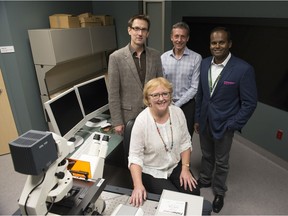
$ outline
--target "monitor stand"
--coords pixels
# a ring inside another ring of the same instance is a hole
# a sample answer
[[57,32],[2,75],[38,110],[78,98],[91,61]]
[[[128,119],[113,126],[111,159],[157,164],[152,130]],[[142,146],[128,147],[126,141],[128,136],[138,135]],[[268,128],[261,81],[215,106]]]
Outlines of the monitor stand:
[[79,146],[84,143],[84,138],[78,135],[74,135],[76,136],[69,138],[71,139],[67,140],[73,142],[75,148]]

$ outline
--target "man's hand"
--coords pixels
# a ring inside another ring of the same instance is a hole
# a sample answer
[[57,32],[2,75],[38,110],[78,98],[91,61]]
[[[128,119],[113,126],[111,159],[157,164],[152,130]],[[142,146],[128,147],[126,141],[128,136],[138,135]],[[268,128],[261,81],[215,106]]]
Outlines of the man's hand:
[[194,126],[194,130],[196,134],[200,134],[199,133],[200,128],[199,123],[195,123]]
[[114,127],[114,131],[116,134],[123,135],[124,131],[124,125],[119,125]]

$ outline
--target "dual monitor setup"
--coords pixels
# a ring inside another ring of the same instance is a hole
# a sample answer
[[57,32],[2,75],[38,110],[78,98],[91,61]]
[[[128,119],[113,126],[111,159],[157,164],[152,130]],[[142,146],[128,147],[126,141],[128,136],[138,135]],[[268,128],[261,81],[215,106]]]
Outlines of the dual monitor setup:
[[84,141],[82,137],[75,135],[83,126],[89,122],[89,120],[93,121],[93,118],[109,110],[108,103],[108,93],[105,78],[105,76],[101,76],[76,85],[46,102],[44,104],[46,110],[52,126],[55,133],[65,138],[74,142],[75,147],[81,145]]

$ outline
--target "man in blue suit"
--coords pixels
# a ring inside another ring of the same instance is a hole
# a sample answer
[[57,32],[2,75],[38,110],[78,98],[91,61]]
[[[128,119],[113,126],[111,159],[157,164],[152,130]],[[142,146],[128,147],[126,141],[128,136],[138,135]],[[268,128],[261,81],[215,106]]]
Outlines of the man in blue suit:
[[196,98],[196,107],[194,128],[196,133],[199,133],[202,154],[201,165],[198,182],[200,187],[212,187],[215,197],[213,203],[213,211],[217,213],[221,210],[224,204],[224,197],[227,190],[226,181],[229,169],[229,155],[234,135],[234,131],[240,131],[247,122],[253,113],[257,105],[257,90],[255,80],[254,68],[246,62],[232,55],[229,50],[232,45],[230,33],[225,27],[217,27],[210,32],[210,49],[212,56],[206,58],[201,62],[199,87]]

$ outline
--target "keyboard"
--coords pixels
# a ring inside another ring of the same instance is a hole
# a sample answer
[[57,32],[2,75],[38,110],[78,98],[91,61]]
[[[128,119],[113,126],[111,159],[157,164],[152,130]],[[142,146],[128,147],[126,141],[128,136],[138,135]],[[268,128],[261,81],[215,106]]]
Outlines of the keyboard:
[[[98,132],[93,132],[84,142],[70,157],[72,159],[78,160],[80,159],[82,155],[87,155],[91,154],[91,151],[92,145],[95,146],[94,143],[95,142],[97,142],[97,139],[101,141],[102,140],[104,136],[109,136],[110,139],[110,136],[106,134]],[[100,147],[100,146],[101,145],[97,146]]]
[[103,125],[109,123],[106,121],[108,120],[100,117],[98,118],[93,118],[89,120],[85,123],[85,126],[94,128],[97,127],[101,127]]

